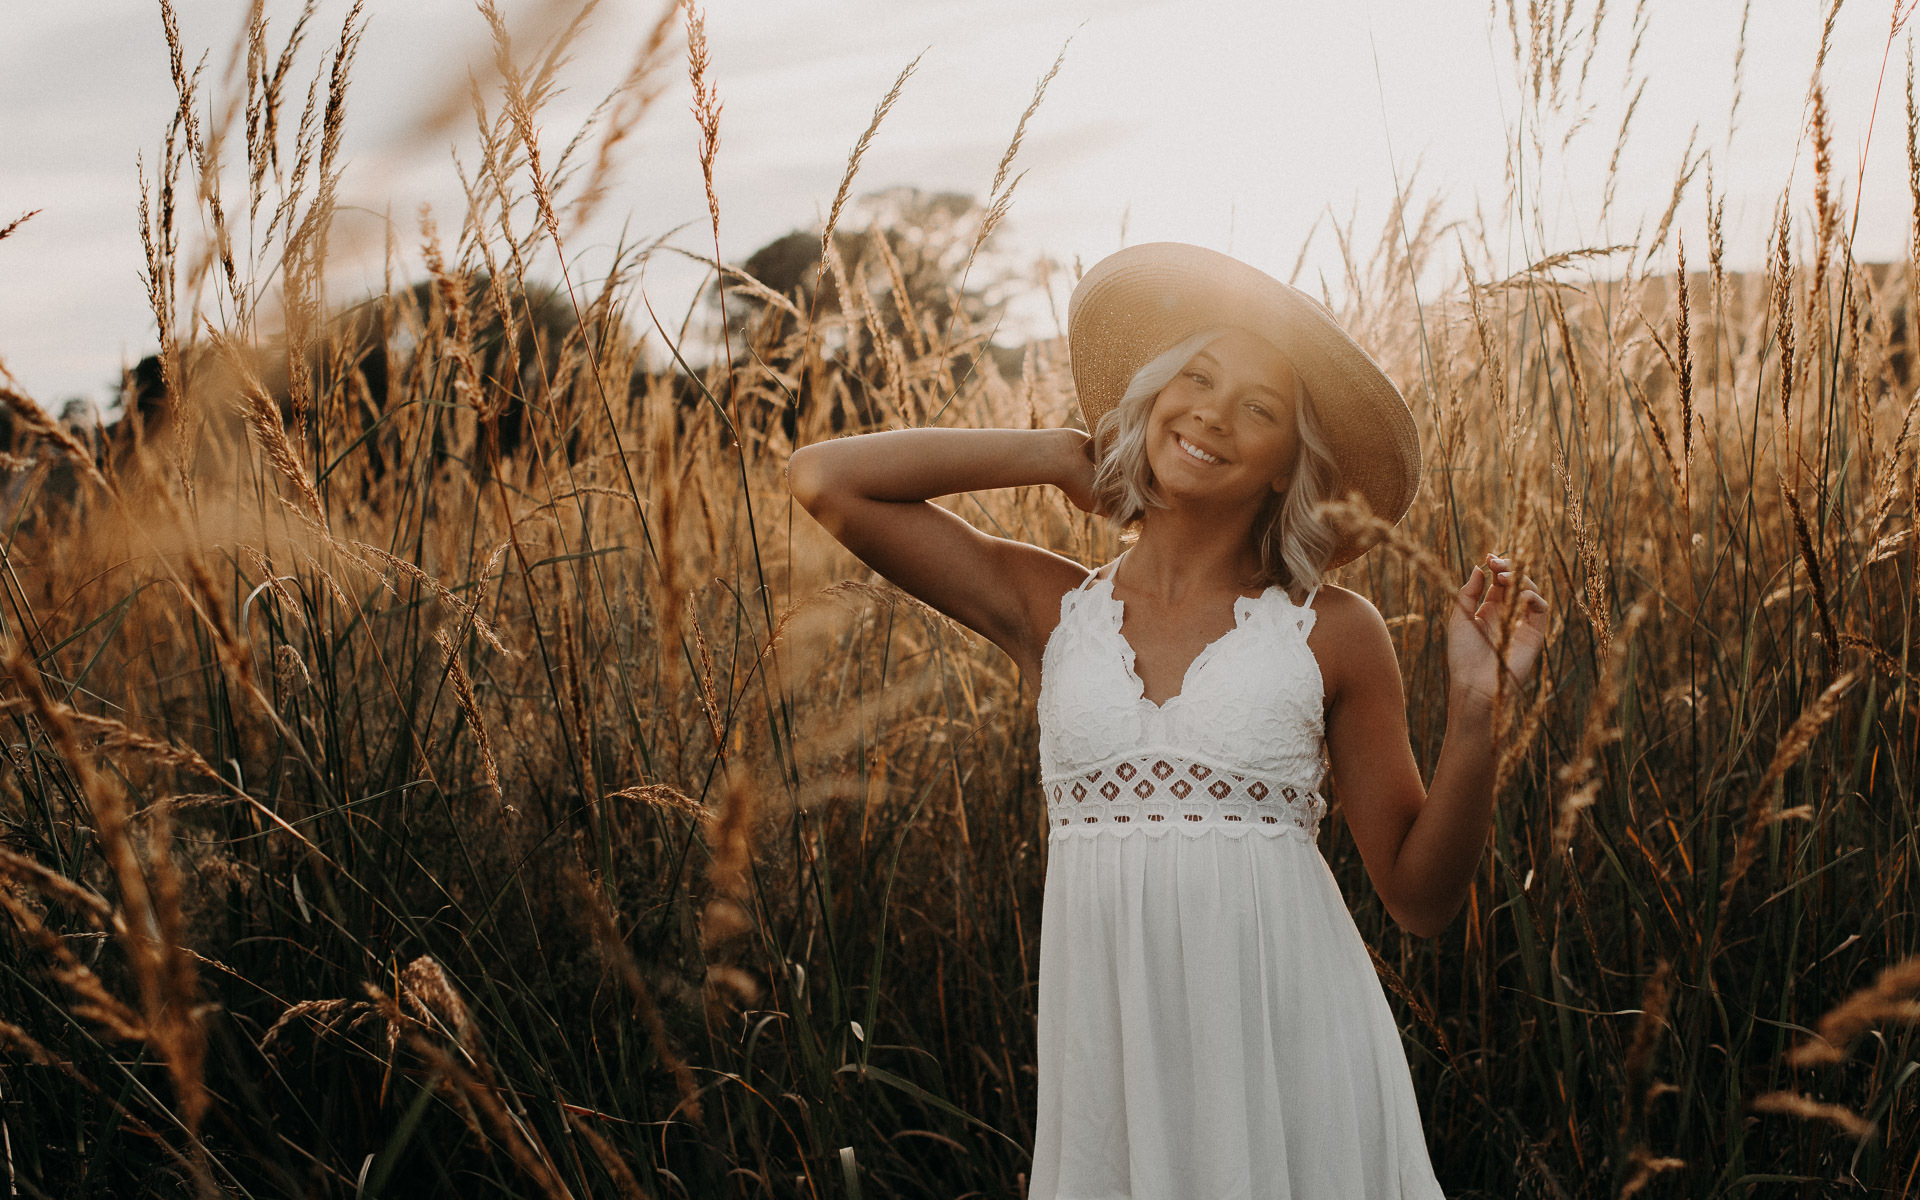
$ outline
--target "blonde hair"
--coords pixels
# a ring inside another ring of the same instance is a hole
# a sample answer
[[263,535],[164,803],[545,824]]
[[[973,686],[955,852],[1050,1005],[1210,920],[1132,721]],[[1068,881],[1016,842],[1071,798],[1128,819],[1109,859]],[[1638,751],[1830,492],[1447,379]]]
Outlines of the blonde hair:
[[[1337,539],[1334,530],[1319,511],[1320,504],[1338,493],[1339,474],[1306,387],[1295,373],[1293,402],[1300,447],[1290,486],[1264,503],[1254,529],[1262,567],[1258,581],[1312,590],[1320,585]],[[1101,452],[1092,489],[1099,508],[1124,525],[1123,541],[1133,541],[1147,509],[1168,507],[1152,485],[1146,451],[1147,417],[1158,394],[1200,350],[1227,332],[1226,328],[1212,328],[1190,336],[1137,369],[1118,404],[1100,418],[1093,433]]]

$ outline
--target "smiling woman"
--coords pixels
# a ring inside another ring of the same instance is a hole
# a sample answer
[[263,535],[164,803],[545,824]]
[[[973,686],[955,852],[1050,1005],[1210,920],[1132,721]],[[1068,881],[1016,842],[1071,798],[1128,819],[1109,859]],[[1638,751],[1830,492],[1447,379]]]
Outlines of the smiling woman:
[[[1320,522],[1319,497],[1351,489],[1380,516],[1398,522],[1413,498],[1421,457],[1411,414],[1395,386],[1318,304],[1253,268],[1198,247],[1167,243],[1131,247],[1096,264],[1074,290],[1068,338],[1081,412],[1091,430],[913,429],[847,438],[797,449],[789,463],[793,494],[838,540],[892,581],[1000,645],[1039,686],[1040,777],[1050,831],[1041,934],[1033,1198],[1433,1200],[1439,1196],[1405,1055],[1366,947],[1317,844],[1329,766],[1340,785],[1343,815],[1387,910],[1412,934],[1433,936],[1458,912],[1488,834],[1493,786],[1492,708],[1502,672],[1524,683],[1544,645],[1547,603],[1493,555],[1459,591],[1450,628],[1449,733],[1430,787],[1423,786],[1409,744],[1399,668],[1381,615],[1359,594],[1320,582],[1327,569],[1364,553],[1365,544]],[[927,500],[959,491],[1056,484],[1080,507],[1128,524],[1133,543],[1113,564],[1091,571],[1034,545],[988,536]],[[1508,603],[1521,617],[1495,650],[1494,625]]]
[[[1235,460],[1259,482],[1263,468],[1270,479],[1259,491],[1261,579],[1314,587],[1336,536],[1318,508],[1335,494],[1337,473],[1306,389],[1284,355],[1268,343],[1242,331],[1218,327],[1191,336],[1139,368],[1117,406],[1098,419],[1094,437],[1109,448],[1101,458],[1094,485],[1099,507],[1123,522],[1122,542],[1137,541],[1140,522],[1148,507],[1166,507],[1161,488],[1178,487],[1179,470],[1156,488],[1152,478],[1165,468],[1150,461],[1154,430],[1172,429],[1174,418],[1188,414],[1191,438],[1174,433],[1174,442],[1194,464],[1228,465],[1214,427],[1233,431]],[[1240,366],[1239,372],[1229,371],[1221,356]]]

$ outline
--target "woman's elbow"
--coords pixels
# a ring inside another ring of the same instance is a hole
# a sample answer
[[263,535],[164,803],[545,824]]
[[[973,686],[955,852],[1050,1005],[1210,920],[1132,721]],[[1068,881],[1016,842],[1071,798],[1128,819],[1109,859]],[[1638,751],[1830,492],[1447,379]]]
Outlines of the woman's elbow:
[[1404,932],[1417,938],[1430,939],[1440,936],[1451,924],[1461,906],[1457,904],[1444,909],[1432,906],[1402,904],[1387,904],[1389,914]]
[[1405,934],[1422,939],[1432,939],[1438,937],[1446,928],[1450,921],[1437,921],[1423,917],[1397,916],[1394,920]]
[[789,492],[799,504],[810,512],[814,511],[826,488],[826,474],[818,460],[819,455],[817,446],[806,446],[794,451],[789,458],[786,472]]

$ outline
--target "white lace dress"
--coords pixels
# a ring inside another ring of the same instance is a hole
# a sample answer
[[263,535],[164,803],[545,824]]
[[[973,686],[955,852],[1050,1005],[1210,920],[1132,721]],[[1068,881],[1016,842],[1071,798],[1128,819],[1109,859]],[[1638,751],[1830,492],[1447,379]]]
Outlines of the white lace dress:
[[1188,668],[1180,692],[1160,707],[1147,700],[1121,629],[1124,613],[1107,580],[1092,576],[1062,599],[1061,619],[1044,648],[1038,709],[1042,780],[1050,826],[1041,939],[1038,1035],[1038,1120],[1029,1200],[1435,1200],[1442,1195],[1431,1168],[1402,1043],[1365,947],[1315,839],[1323,812],[1323,682],[1306,638],[1315,615],[1278,588],[1235,603],[1236,627],[1205,648]]

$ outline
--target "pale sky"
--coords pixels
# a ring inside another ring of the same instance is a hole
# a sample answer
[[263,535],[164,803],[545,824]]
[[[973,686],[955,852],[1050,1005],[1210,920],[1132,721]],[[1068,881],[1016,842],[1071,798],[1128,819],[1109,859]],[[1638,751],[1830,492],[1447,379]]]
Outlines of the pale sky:
[[[1484,0],[711,0],[708,16],[713,78],[723,105],[718,181],[722,253],[732,261],[823,214],[871,108],[914,54],[927,54],[864,162],[856,193],[902,184],[983,195],[1035,83],[1070,35],[1066,62],[1030,128],[1016,168],[1026,170],[1004,233],[1010,251],[1092,263],[1126,241],[1184,240],[1228,251],[1284,278],[1318,215],[1355,213],[1365,255],[1395,194],[1420,164],[1415,195],[1441,194],[1451,216],[1500,218],[1509,130],[1524,118],[1503,12],[1495,28]],[[156,340],[140,277],[135,156],[155,162],[173,105],[157,0],[9,1],[0,32],[0,227],[31,208],[43,211],[0,245],[0,359],[30,394],[52,407],[75,395],[105,402],[121,367],[150,352]],[[1601,182],[1630,89],[1624,73],[1635,5],[1613,0],[1586,88],[1587,121],[1562,151],[1565,120],[1547,130],[1548,170],[1526,188],[1545,210],[1527,229],[1495,228],[1497,268],[1511,271],[1544,252],[1625,240],[1664,208],[1691,129],[1712,157],[1716,188],[1726,193],[1730,264],[1750,267],[1763,259],[1771,212],[1792,175],[1796,227],[1806,229],[1812,172],[1802,113],[1824,5],[1813,0],[1752,0],[1737,131],[1727,127],[1741,0],[1651,0],[1635,76],[1649,78],[1626,150],[1609,229],[1597,225]],[[392,213],[403,248],[418,245],[417,208],[431,203],[445,231],[463,208],[453,157],[476,161],[467,121],[423,135],[420,119],[492,62],[485,23],[467,0],[374,0],[350,95],[343,203],[331,293],[345,302],[380,284],[381,213]],[[594,275],[621,234],[643,242],[691,221],[676,244],[711,253],[682,58],[675,60],[669,90],[623,150],[615,188],[597,221],[567,248],[578,272]],[[1826,68],[1836,169],[1851,203],[1886,36],[1889,4],[1858,0],[1844,8]],[[1912,208],[1904,169],[1904,38],[1892,57],[1863,182],[1857,251],[1869,261],[1902,255]],[[564,77],[570,88],[546,111],[541,145],[553,153],[625,70],[657,5],[607,0]],[[246,0],[179,0],[184,39],[219,81]],[[646,291],[663,313],[683,310],[699,280],[698,267],[663,256],[647,270]],[[337,38],[347,0],[324,0],[307,42],[300,87]],[[1702,168],[1679,215],[1695,261],[1706,261]],[[1303,283],[1334,272],[1338,254],[1323,225],[1312,244]],[[501,0],[512,24],[532,34],[539,4]],[[268,0],[276,46],[299,5]]]

